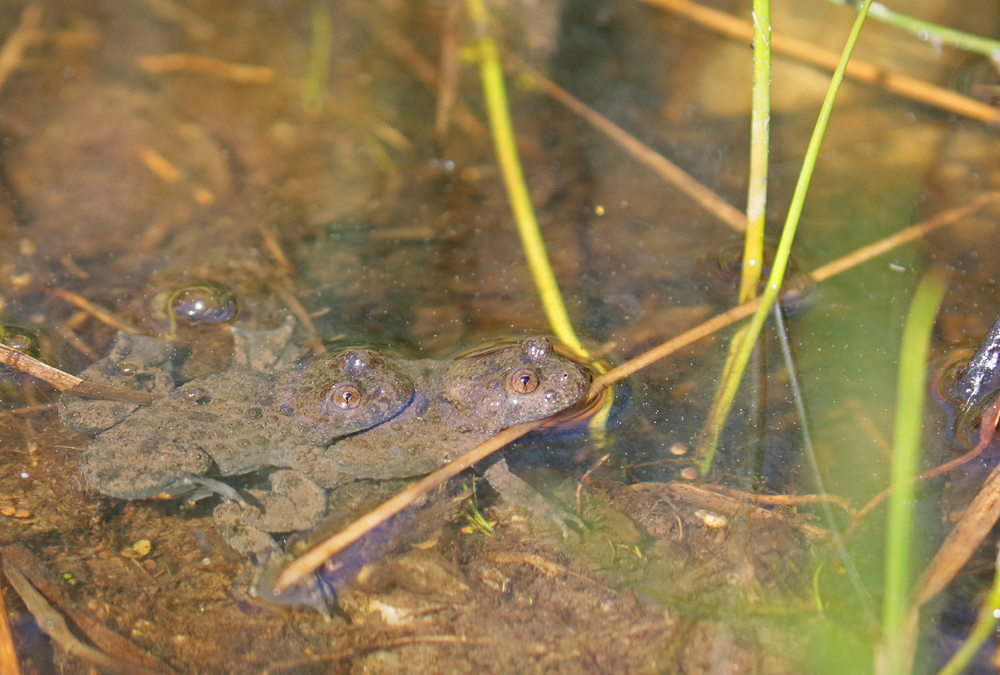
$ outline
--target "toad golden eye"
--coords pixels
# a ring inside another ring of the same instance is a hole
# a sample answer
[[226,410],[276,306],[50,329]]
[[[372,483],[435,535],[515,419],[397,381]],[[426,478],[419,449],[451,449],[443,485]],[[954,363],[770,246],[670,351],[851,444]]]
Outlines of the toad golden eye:
[[536,390],[539,385],[539,378],[537,374],[534,370],[527,368],[519,368],[512,373],[510,377],[510,386],[513,391],[520,394],[529,394]]
[[358,407],[361,403],[362,395],[358,387],[352,384],[341,384],[332,389],[329,395],[329,399],[334,406],[342,410],[352,410]]

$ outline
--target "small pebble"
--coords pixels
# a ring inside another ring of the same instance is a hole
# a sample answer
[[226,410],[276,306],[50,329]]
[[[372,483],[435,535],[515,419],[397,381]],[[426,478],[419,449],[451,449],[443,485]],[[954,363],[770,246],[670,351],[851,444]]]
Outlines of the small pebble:
[[697,469],[693,467],[689,467],[684,469],[680,472],[681,479],[692,481],[697,479],[699,474]]
[[13,517],[22,519],[31,517],[32,513],[26,509],[18,509],[13,513]]
[[0,515],[10,517],[15,515],[16,510],[13,506],[5,505],[0,507]]
[[699,509],[694,512],[694,515],[700,519],[707,527],[714,529],[725,527],[728,523],[728,519],[724,516],[707,510]]
[[150,541],[145,539],[134,542],[129,548],[123,549],[121,553],[124,557],[136,559],[145,557],[147,555],[151,552],[152,545]]

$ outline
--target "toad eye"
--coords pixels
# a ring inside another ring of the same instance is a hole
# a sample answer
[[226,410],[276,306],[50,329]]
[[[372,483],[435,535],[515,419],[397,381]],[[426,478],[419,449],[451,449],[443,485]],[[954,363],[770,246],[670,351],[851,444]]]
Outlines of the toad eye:
[[509,380],[511,389],[515,392],[521,394],[530,394],[538,388],[539,384],[539,376],[535,371],[529,368],[517,368],[511,375]]
[[358,407],[362,401],[362,394],[358,387],[353,384],[347,383],[336,386],[332,389],[329,395],[330,402],[337,408],[343,410],[352,410]]

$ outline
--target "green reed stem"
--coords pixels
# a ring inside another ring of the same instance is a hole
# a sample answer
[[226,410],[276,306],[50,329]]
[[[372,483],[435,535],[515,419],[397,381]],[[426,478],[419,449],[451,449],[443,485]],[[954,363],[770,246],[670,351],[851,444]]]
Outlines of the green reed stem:
[[723,383],[718,422],[711,426],[699,445],[697,455],[701,463],[701,474],[706,475],[711,467],[721,429],[735,398],[737,389],[770,308],[778,297],[788,263],[791,247],[800,218],[820,147],[838,91],[851,55],[858,39],[872,0],[865,0],[852,29],[826,95],[805,156],[768,280],[761,298],[761,302],[739,343],[736,357],[733,362],[732,375]]
[[922,279],[916,291],[904,326],[899,364],[896,409],[893,439],[893,460],[891,470],[884,574],[883,637],[889,666],[885,672],[898,673],[905,657],[901,644],[905,626],[909,600],[911,543],[914,512],[913,508],[916,485],[912,478],[918,473],[921,445],[924,397],[926,386],[927,356],[934,319],[947,287],[947,274],[940,270],[931,270]]
[[[754,73],[752,97],[751,144],[747,208],[747,227],[744,246],[739,294],[740,304],[750,301],[756,296],[762,270],[768,171],[771,66],[771,33],[769,0],[754,0],[753,9],[754,41]],[[723,427],[731,402],[727,402],[725,393],[733,377],[741,378],[743,373],[736,374],[733,368],[737,355],[737,348],[745,333],[745,328],[739,328],[732,339],[720,379],[721,385],[717,390],[706,422],[707,436],[715,444],[718,436],[712,432]]]
[[576,336],[548,258],[545,246],[525,182],[510,116],[502,67],[498,48],[488,31],[489,16],[482,0],[467,0],[466,5],[469,16],[477,30],[481,78],[496,154],[522,245],[547,318],[554,333],[559,340],[581,357],[591,361],[590,356]]
[[754,49],[754,73],[752,97],[751,138],[747,214],[747,227],[741,272],[741,283],[739,297],[740,304],[747,302],[756,296],[763,263],[763,250],[768,173],[771,66],[771,49],[770,0],[753,0]]
[[994,634],[998,621],[997,617],[1000,612],[1000,556],[998,556],[995,566],[995,573],[992,587],[990,593],[981,606],[976,622],[969,636],[959,649],[938,673],[938,675],[958,675],[963,672],[981,648]]
[[333,25],[329,10],[329,6],[321,2],[317,2],[312,6],[311,17],[312,40],[310,47],[310,61],[308,73],[303,82],[301,93],[303,110],[307,116],[314,117],[318,116],[323,110],[323,99],[329,76],[329,67],[333,46]]
[[[1000,63],[1000,42],[917,19],[891,10],[880,3],[873,3],[869,12],[872,18],[906,31],[922,40],[937,44],[946,44],[955,48],[984,55]],[[855,0],[827,0],[836,4],[845,5],[858,9],[862,3]]]

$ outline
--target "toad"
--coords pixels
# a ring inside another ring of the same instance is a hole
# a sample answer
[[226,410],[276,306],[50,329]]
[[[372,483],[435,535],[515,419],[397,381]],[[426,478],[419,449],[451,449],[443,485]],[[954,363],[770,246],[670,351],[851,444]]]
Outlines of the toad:
[[[431,472],[509,426],[554,415],[581,403],[590,387],[591,373],[586,367],[559,353],[545,337],[529,337],[518,343],[499,345],[471,354],[441,360],[423,359],[397,361],[415,387],[413,399],[397,416],[358,433],[342,437],[327,447],[298,446],[285,456],[280,465],[292,468],[271,473],[271,490],[252,490],[248,492],[263,509],[231,502],[220,504],[214,512],[216,524],[229,544],[262,565],[255,589],[266,602],[311,605],[322,611],[328,598],[327,581],[315,581],[279,594],[268,589],[267,580],[286,558],[276,543],[266,534],[307,529],[323,517],[326,503],[308,485],[336,488],[359,479],[392,479],[410,477]],[[502,464],[486,473],[490,481],[505,498],[514,497],[517,503],[543,500]],[[565,530],[563,519],[578,520],[547,504],[531,508],[553,519]],[[301,476],[311,479],[305,485]],[[520,489],[515,495],[511,485]]]
[[227,370],[175,386],[176,369],[171,342],[149,337],[120,333],[110,353],[81,373],[85,379],[143,390],[159,396],[148,407],[65,396],[59,402],[60,417],[67,428],[96,435],[82,458],[82,471],[87,482],[104,494],[125,499],[184,497],[192,501],[216,492],[228,499],[239,499],[237,492],[216,478],[244,474],[269,466],[281,466],[283,457],[299,446],[324,448],[340,437],[366,429],[392,418],[411,402],[414,387],[391,355],[363,348],[350,348],[298,363],[294,362],[295,350],[290,340],[295,321],[291,317],[279,328],[272,331],[233,330],[235,347],[232,365]]
[[430,359],[402,360],[398,363],[414,386],[414,398],[398,415],[361,433],[346,436],[325,448],[299,446],[286,456],[285,465],[299,470],[324,487],[332,487],[351,480],[401,478],[429,473],[509,426],[551,416],[578,403],[587,392],[591,377],[587,369],[575,361],[558,353],[545,337],[529,337],[518,343],[502,345],[469,355],[440,361]]
[[[169,349],[153,338],[122,335],[109,355],[83,372],[83,377],[107,383],[129,382],[132,386],[163,395],[143,409],[64,396],[59,408],[64,423],[73,429],[97,434],[81,461],[84,478],[103,494],[125,499],[176,498],[195,500],[216,492],[227,501],[215,509],[215,519],[227,541],[238,550],[261,560],[275,552],[276,546],[267,534],[306,528],[325,514],[325,489],[359,479],[403,478],[430,472],[510,425],[551,416],[578,403],[588,390],[591,375],[585,367],[557,352],[546,338],[534,337],[448,360],[404,359],[369,349],[351,348],[295,364],[289,344],[294,323],[290,320],[279,330],[261,333],[233,329],[236,347],[232,368],[173,387],[174,366]],[[249,473],[270,468],[270,489],[246,492],[255,504],[249,508],[241,495],[218,478]]]

